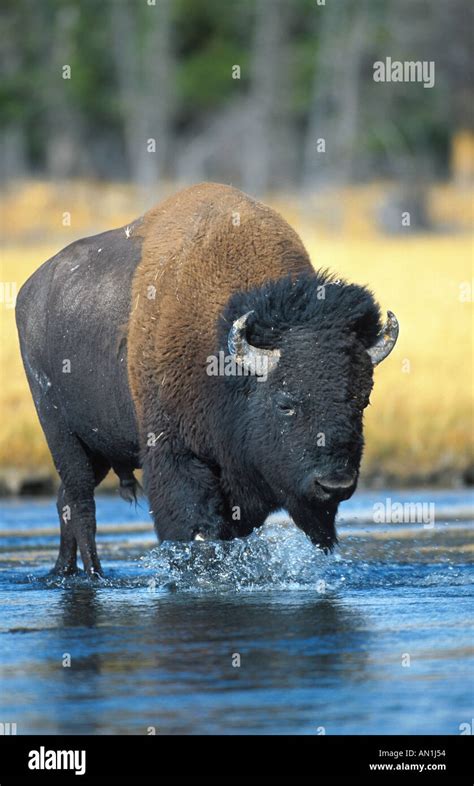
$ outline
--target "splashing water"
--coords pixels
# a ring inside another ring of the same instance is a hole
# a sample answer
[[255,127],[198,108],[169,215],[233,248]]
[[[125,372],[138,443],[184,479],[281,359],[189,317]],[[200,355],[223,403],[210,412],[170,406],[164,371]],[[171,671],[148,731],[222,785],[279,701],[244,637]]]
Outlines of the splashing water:
[[201,590],[224,591],[314,588],[318,591],[327,565],[327,557],[313,546],[305,535],[288,521],[273,519],[246,538],[225,542],[210,542],[188,543],[166,542],[142,558],[143,565],[153,573],[154,586],[185,590]]

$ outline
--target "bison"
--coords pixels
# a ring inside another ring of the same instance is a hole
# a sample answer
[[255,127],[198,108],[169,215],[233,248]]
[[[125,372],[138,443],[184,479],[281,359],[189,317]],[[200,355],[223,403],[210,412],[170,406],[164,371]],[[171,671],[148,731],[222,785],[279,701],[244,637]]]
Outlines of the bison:
[[397,340],[398,324],[392,312],[382,327],[379,308],[369,290],[314,270],[300,238],[278,213],[232,187],[210,183],[193,186],[171,197],[125,227],[74,242],[45,263],[25,283],[18,296],[16,310],[22,357],[37,412],[61,481],[58,496],[60,547],[54,571],[65,576],[77,571],[77,546],[86,572],[92,576],[102,574],[95,541],[96,527],[94,490],[111,468],[118,476],[123,497],[133,498],[136,491],[135,469],[143,468],[143,483],[159,540],[229,539],[249,535],[272,512],[283,507],[317,547],[330,551],[336,541],[335,518],[339,502],[350,497],[356,488],[363,446],[363,410],[369,403],[374,366],[387,356]]

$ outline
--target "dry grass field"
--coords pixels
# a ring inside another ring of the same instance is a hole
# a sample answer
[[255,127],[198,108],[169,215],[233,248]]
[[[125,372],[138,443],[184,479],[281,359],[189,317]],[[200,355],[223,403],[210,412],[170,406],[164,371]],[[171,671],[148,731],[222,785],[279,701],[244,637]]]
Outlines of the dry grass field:
[[[302,211],[275,198],[276,206],[300,232],[316,267],[327,267],[349,280],[370,286],[385,311],[388,307],[397,314],[401,327],[399,342],[391,357],[375,371],[376,383],[366,418],[365,478],[399,483],[457,481],[472,463],[472,241],[466,232],[397,235],[389,238],[374,231],[356,206],[364,204],[363,195],[354,193],[351,202],[347,196],[346,225],[336,234],[308,219],[309,209]],[[0,279],[4,296],[10,281],[19,287],[42,262],[77,237],[121,225],[141,213],[128,187],[105,186],[99,194],[83,185],[74,190],[54,190],[44,184],[36,184],[6,196],[0,204],[5,241],[2,251]],[[0,469],[20,467],[34,469],[51,467],[47,446],[38,423],[21,364],[13,312],[8,301],[0,303],[0,349],[2,430],[0,440]],[[440,189],[433,197],[435,208],[442,211],[444,199],[453,213],[450,197]],[[469,213],[470,197],[465,195],[456,214]],[[71,212],[71,226],[61,226],[64,211]]]

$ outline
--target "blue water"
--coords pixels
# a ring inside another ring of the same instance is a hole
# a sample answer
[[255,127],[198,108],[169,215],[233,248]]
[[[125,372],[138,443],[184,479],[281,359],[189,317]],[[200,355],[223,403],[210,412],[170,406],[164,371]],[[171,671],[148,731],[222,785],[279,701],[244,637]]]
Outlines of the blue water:
[[[57,550],[58,532],[54,500],[11,500],[0,504],[0,722],[17,723],[17,733],[110,733],[121,734],[172,733],[435,734],[459,734],[459,726],[473,718],[472,560],[473,532],[472,495],[465,491],[359,492],[341,507],[338,550],[329,558],[319,553],[282,513],[247,539],[225,544],[167,544],[157,547],[145,504],[136,509],[113,497],[97,497],[98,545],[107,578],[96,586],[83,576],[62,580],[47,576]],[[434,527],[419,522],[373,523],[373,504],[390,501],[435,503]]]

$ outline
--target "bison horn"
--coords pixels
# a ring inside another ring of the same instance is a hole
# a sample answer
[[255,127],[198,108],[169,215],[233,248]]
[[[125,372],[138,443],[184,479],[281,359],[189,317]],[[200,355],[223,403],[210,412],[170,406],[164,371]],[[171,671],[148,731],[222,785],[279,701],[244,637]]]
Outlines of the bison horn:
[[397,319],[391,311],[387,311],[387,320],[383,328],[379,334],[374,344],[367,351],[371,359],[374,366],[378,365],[382,361],[390,354],[396,343],[399,332],[399,324]]
[[229,333],[228,340],[228,348],[230,355],[234,357],[237,362],[251,374],[258,375],[265,375],[272,371],[278,363],[280,356],[280,349],[268,350],[255,347],[248,343],[245,335],[246,331],[246,323],[249,315],[254,312],[250,311],[234,321]]

